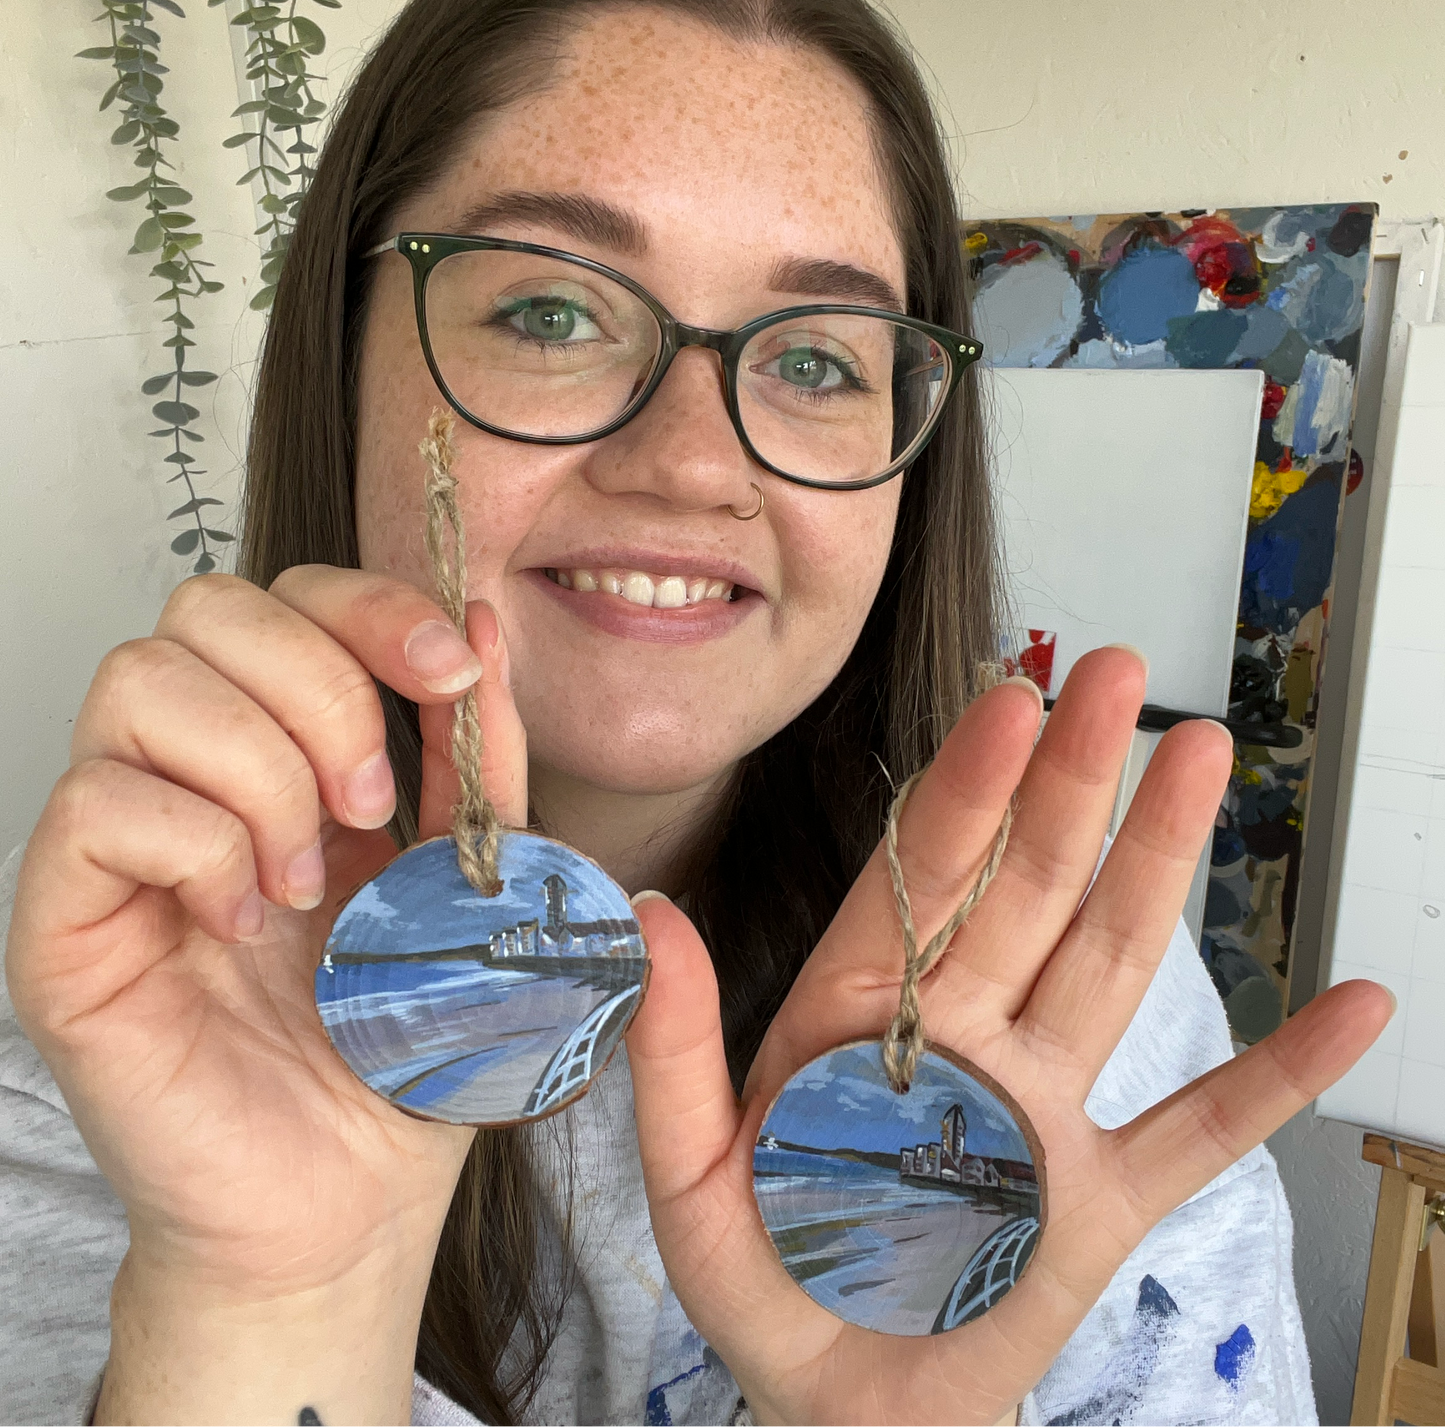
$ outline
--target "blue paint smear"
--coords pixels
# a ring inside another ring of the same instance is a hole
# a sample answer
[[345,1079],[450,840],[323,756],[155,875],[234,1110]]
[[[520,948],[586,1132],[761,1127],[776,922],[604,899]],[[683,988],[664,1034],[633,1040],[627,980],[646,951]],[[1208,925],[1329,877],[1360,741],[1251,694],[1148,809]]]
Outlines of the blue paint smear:
[[1276,513],[1250,534],[1246,547],[1239,615],[1244,624],[1290,636],[1305,613],[1321,604],[1330,581],[1334,552],[1334,532],[1340,497],[1340,467],[1328,467],[1317,473],[1305,487],[1287,498]]
[[643,1423],[645,1427],[672,1427],[673,1421],[666,1399],[667,1390],[703,1372],[707,1363],[699,1363],[668,1381],[649,1390],[646,1401]]
[[1137,347],[1166,337],[1170,321],[1195,312],[1201,288],[1191,263],[1183,253],[1174,249],[1145,247],[1129,253],[1101,279],[1097,300],[1099,314],[1112,336]]
[[1216,1375],[1234,1388],[1238,1388],[1253,1366],[1256,1354],[1256,1343],[1246,1324],[1241,1323],[1228,1339],[1216,1346],[1214,1368]]
[[1198,313],[1168,322],[1167,350],[1182,368],[1214,369],[1228,366],[1240,341],[1246,334],[1249,324],[1245,314],[1224,309]]

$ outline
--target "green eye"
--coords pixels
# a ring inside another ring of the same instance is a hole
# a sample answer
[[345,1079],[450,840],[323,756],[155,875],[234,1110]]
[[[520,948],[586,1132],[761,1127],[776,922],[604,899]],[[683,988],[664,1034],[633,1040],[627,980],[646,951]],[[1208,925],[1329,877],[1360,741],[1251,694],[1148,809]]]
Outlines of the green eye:
[[563,301],[536,299],[527,304],[522,313],[522,325],[528,335],[539,340],[564,341],[572,336],[577,325],[577,312],[570,303]]
[[822,360],[814,350],[809,348],[794,348],[785,352],[778,360],[778,371],[781,379],[793,385],[811,389],[819,388],[827,379],[831,363]]

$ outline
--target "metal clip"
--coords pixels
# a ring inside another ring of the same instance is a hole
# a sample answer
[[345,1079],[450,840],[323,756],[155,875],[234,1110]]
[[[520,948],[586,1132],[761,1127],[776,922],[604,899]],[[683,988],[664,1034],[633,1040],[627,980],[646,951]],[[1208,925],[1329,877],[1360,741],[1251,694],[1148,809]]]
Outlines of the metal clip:
[[1431,1232],[1437,1227],[1445,1228],[1445,1193],[1435,1195],[1424,1203],[1421,1229],[1418,1250],[1424,1252]]

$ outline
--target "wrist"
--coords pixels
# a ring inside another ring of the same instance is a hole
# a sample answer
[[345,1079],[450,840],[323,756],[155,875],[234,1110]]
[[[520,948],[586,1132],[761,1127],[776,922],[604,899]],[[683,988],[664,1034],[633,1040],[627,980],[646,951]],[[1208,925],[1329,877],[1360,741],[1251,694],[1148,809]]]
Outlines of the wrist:
[[367,1253],[340,1275],[309,1283],[294,1278],[283,1287],[219,1282],[214,1274],[183,1271],[148,1254],[143,1246],[128,1253],[117,1275],[111,1298],[112,1344],[94,1421],[220,1421],[297,1423],[308,1408],[323,1422],[408,1422],[416,1338],[435,1242],[422,1254],[385,1250]]

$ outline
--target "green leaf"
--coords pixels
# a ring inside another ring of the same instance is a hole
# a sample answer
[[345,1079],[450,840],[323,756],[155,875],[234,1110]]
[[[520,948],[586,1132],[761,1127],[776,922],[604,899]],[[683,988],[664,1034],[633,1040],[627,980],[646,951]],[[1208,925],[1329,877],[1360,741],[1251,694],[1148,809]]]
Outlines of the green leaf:
[[180,435],[193,443],[200,444],[204,442],[204,436],[200,433],[192,431],[186,428],[180,428]]
[[140,124],[135,121],[128,121],[116,129],[111,137],[112,144],[119,145],[128,144],[136,138],[140,131]]
[[154,132],[162,137],[173,138],[179,134],[179,124],[174,120],[167,118],[154,120],[151,126]]
[[125,39],[139,45],[160,46],[162,39],[159,33],[146,27],[142,24],[133,22],[124,27],[122,33]]
[[262,166],[257,166],[248,170],[237,182],[237,186],[243,186],[249,183],[262,172]]
[[274,285],[269,285],[259,290],[252,298],[248,305],[253,310],[262,311],[267,310],[273,305],[276,289]]
[[191,226],[195,221],[194,216],[181,212],[166,212],[159,215],[159,223],[168,230]]
[[326,41],[325,34],[315,22],[298,15],[290,22],[294,40],[304,48],[308,54],[318,55],[324,52]]
[[200,283],[200,291],[204,293],[213,293],[223,290],[225,285],[223,282],[215,280],[202,280]]
[[102,112],[109,108],[114,101],[118,93],[121,83],[122,82],[118,79],[107,89],[100,102],[99,109]]
[[149,186],[148,182],[141,182],[136,184],[112,189],[107,192],[106,197],[114,201],[123,202],[131,201],[147,193]]
[[341,0],[314,0],[314,3],[329,9],[342,9]]
[[228,149],[239,147],[259,136],[248,132],[242,132],[228,137],[223,142],[223,147]]
[[78,58],[95,60],[108,59],[112,58],[116,52],[115,46],[109,47],[95,47],[86,49],[76,53],[74,57]]
[[197,387],[208,385],[218,380],[217,374],[203,371],[184,370],[180,374],[181,383],[186,386]]
[[171,548],[174,553],[185,556],[195,550],[200,541],[201,535],[200,530],[194,528],[183,532],[171,542]]
[[163,458],[164,463],[178,465],[184,468],[195,463],[196,458],[182,451],[177,451],[169,454]]
[[162,345],[167,348],[182,348],[195,346],[197,344],[179,333],[166,340]]
[[224,503],[217,499],[209,497],[195,497],[173,511],[166,517],[168,520],[177,518],[183,515],[194,514],[200,509],[207,506],[220,506]]
[[202,243],[204,236],[200,233],[191,233],[173,232],[168,235],[168,241],[183,251],[190,251]]
[[151,0],[151,3],[181,18],[185,18],[185,12],[175,0]]
[[172,185],[160,185],[156,190],[158,198],[168,206],[174,207],[192,201],[193,195],[182,188]]
[[162,321],[174,324],[180,330],[194,329],[195,323],[183,313],[178,311],[165,316]]
[[261,200],[259,205],[263,212],[275,214],[281,214],[287,211],[288,206],[283,199],[273,194],[266,194]]
[[164,278],[173,283],[178,283],[184,280],[187,275],[183,266],[172,261],[157,263],[150,272],[154,276]]
[[219,543],[227,543],[231,542],[235,539],[234,535],[227,532],[207,527],[204,533],[211,539]]
[[218,567],[217,562],[209,553],[203,553],[196,561],[193,567],[193,572],[198,575],[212,572]]
[[131,252],[136,253],[143,253],[157,250],[161,246],[164,236],[160,223],[154,218],[149,218],[139,226],[135,235]]
[[149,378],[143,382],[141,390],[144,395],[151,396],[156,395],[165,390],[168,385],[174,380],[175,373],[171,372]]
[[157,418],[168,423],[172,426],[184,426],[200,415],[199,410],[186,403],[177,401],[168,401],[155,404],[151,410]]
[[232,111],[232,117],[237,117],[248,114],[262,112],[267,106],[267,102],[264,98],[245,102]]

